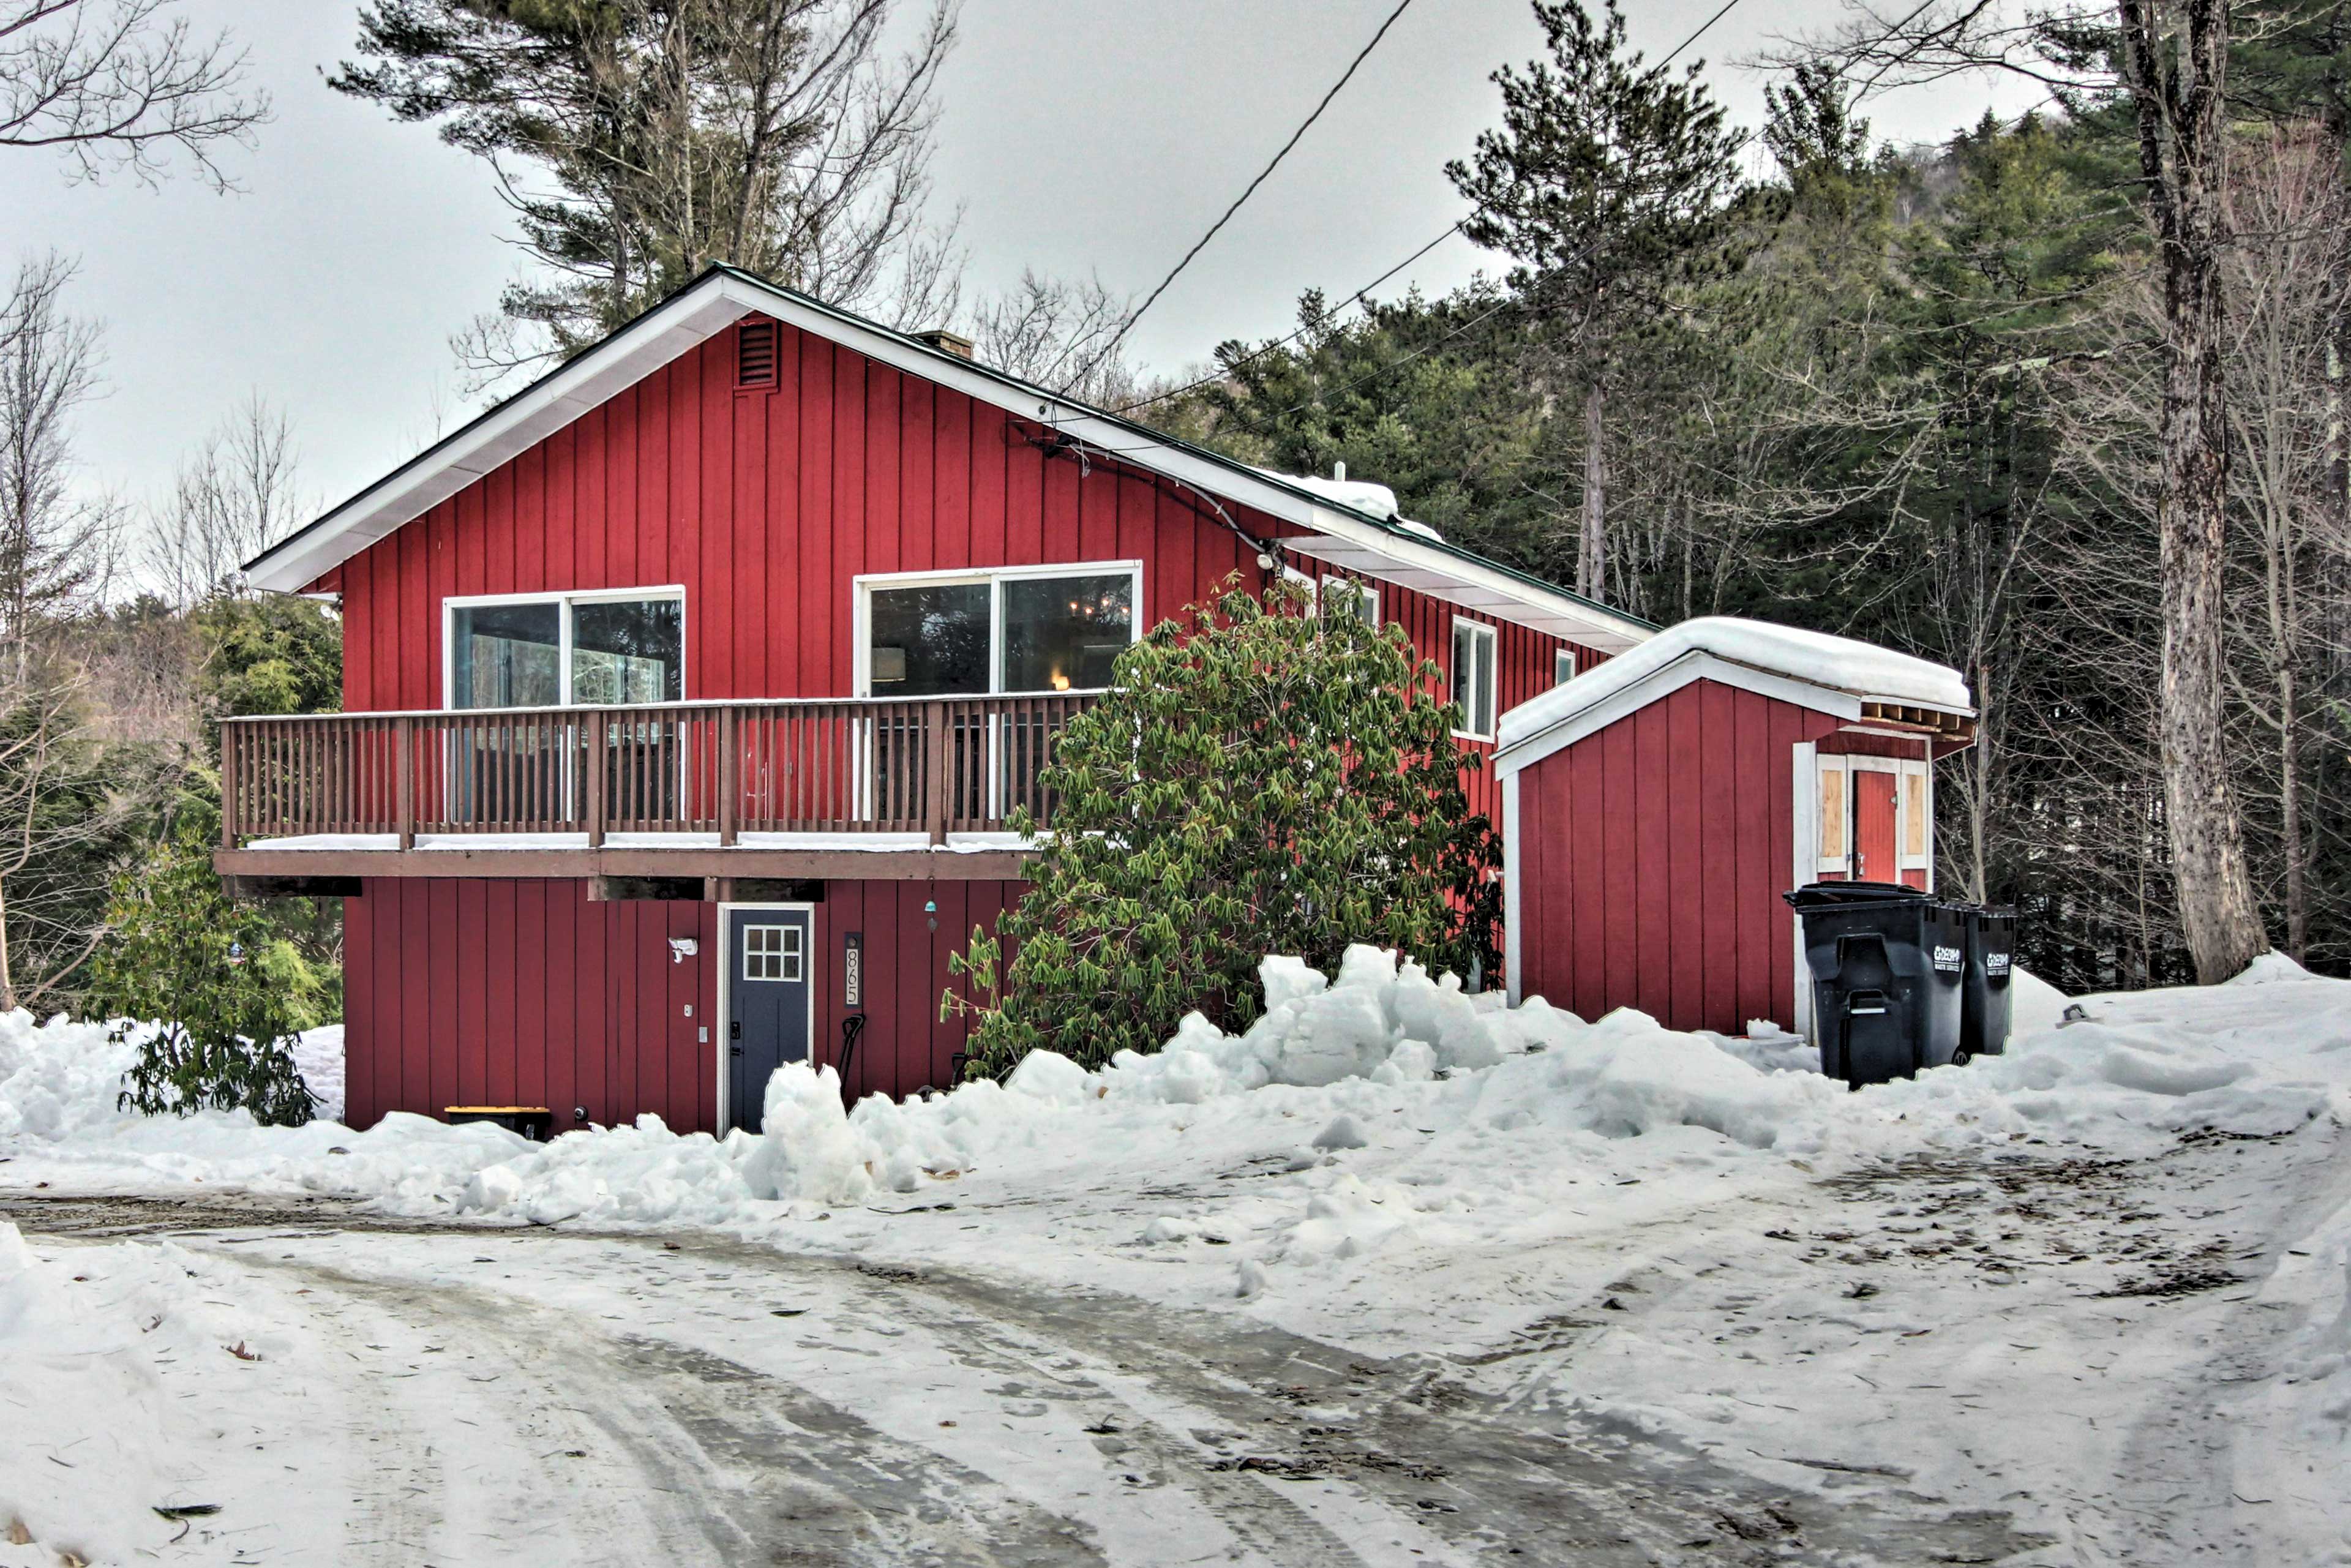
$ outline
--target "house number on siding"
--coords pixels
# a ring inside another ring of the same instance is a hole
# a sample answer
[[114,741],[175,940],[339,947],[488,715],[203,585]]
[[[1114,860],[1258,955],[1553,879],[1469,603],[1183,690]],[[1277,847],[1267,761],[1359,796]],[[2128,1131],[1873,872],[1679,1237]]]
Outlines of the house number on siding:
[[844,1006],[854,1009],[862,1006],[862,933],[851,932],[844,934]]

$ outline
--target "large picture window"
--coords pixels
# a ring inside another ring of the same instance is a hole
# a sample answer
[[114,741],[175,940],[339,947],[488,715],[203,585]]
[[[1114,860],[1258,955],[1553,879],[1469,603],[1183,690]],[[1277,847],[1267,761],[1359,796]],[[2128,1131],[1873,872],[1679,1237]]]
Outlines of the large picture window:
[[684,605],[681,592],[668,591],[622,595],[551,595],[504,601],[455,601],[448,605],[448,704],[455,709],[594,705],[638,706],[681,702],[684,697]]
[[1138,635],[1140,568],[1132,562],[938,577],[868,579],[860,582],[864,690],[874,697],[1093,690],[1109,685],[1115,659]]

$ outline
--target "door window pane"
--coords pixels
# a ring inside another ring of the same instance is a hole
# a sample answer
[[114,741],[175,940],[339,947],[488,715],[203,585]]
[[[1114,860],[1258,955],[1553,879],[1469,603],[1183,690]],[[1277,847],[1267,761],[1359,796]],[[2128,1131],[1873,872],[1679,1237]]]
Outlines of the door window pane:
[[986,693],[989,688],[990,623],[988,585],[977,583],[876,589],[871,595],[870,668],[872,691],[876,696]]
[[546,602],[459,607],[452,612],[453,706],[460,709],[556,706],[560,700],[560,604]]
[[683,700],[682,603],[673,597],[635,601],[580,602],[573,605],[572,702],[582,704],[653,704]]
[[1029,692],[1105,688],[1111,684],[1113,662],[1134,640],[1134,577],[1121,573],[1097,576],[1008,579],[1002,585],[1006,624],[1004,691]]
[[744,929],[743,978],[747,980],[796,982],[803,977],[802,932],[800,926],[793,925],[749,925]]

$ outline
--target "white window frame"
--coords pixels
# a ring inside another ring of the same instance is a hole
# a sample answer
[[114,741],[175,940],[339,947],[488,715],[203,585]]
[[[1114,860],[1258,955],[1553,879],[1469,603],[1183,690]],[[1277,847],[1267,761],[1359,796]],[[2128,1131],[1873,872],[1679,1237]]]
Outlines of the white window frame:
[[1553,678],[1554,687],[1563,685],[1576,675],[1576,654],[1573,647],[1562,646],[1554,650]]
[[[455,616],[458,609],[554,603],[563,608],[559,617],[559,680],[560,691],[568,698],[572,690],[573,633],[571,606],[586,603],[673,600],[678,603],[680,632],[679,663],[680,704],[691,699],[686,652],[690,643],[685,588],[681,583],[635,588],[497,594],[445,596],[443,600],[443,708],[455,711]],[[566,701],[556,705],[561,707],[676,706],[664,704],[590,705]],[[528,711],[514,709],[466,709],[470,712]]]
[[1017,567],[861,574],[852,579],[852,662],[854,693],[861,697],[874,696],[871,667],[871,600],[874,591],[923,586],[987,585],[989,589],[990,643],[987,691],[967,695],[1055,695],[1050,693],[1009,693],[1004,687],[1005,627],[1003,586],[1006,582],[1084,576],[1126,575],[1131,579],[1131,644],[1141,640],[1144,627],[1144,564],[1139,559]]
[[1342,585],[1357,594],[1361,612],[1367,624],[1375,629],[1382,627],[1380,591],[1374,583],[1335,573],[1324,573],[1316,586],[1316,602],[1318,608],[1329,602],[1328,594],[1332,584]]
[[[799,983],[808,979],[808,957],[802,926],[797,923],[785,921],[771,923],[756,923],[740,927],[745,940],[743,951],[744,971],[736,977],[743,982],[782,983]],[[762,948],[755,952],[749,939],[762,932],[775,932],[779,939],[772,950]],[[753,959],[774,960],[778,973],[754,975],[748,972]],[[797,969],[798,973],[786,973],[786,969]]]
[[[1925,892],[1935,892],[1936,833],[1932,767],[1930,759],[1900,758],[1900,775],[1897,789],[1896,873],[1916,870],[1924,873]],[[1922,817],[1924,852],[1915,856],[1907,852],[1905,831],[1914,801]]]
[[1461,704],[1465,726],[1453,731],[1454,737],[1490,742],[1496,738],[1495,727],[1499,714],[1499,631],[1493,624],[1457,615],[1453,616],[1448,639],[1448,660],[1456,666],[1449,674],[1449,688],[1455,701],[1458,700],[1460,684],[1459,657],[1459,632],[1464,628],[1471,629],[1475,639],[1482,641],[1491,654],[1487,662],[1489,683],[1486,697],[1488,728],[1481,731],[1476,727],[1479,716],[1468,703]]

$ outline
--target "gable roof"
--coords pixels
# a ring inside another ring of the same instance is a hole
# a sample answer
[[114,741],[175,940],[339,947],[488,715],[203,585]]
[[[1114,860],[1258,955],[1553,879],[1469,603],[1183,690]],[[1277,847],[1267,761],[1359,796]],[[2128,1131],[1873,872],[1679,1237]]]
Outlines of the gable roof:
[[733,267],[713,267],[682,290],[517,392],[245,565],[250,581],[266,591],[296,591],[642,379],[755,311],[1114,455],[1119,460],[1309,529],[1310,537],[1283,538],[1282,548],[1614,654],[1636,646],[1657,630],[1647,622],[1293,482],[1060,395]]
[[1621,657],[1614,658],[1505,712],[1499,718],[1496,768],[1508,776],[1698,679],[1712,679],[1851,721],[1864,717],[1865,705],[1891,705],[1967,717],[1975,716],[1966,678],[1953,668],[1852,639],[1739,617],[1711,616],[1677,622]]

